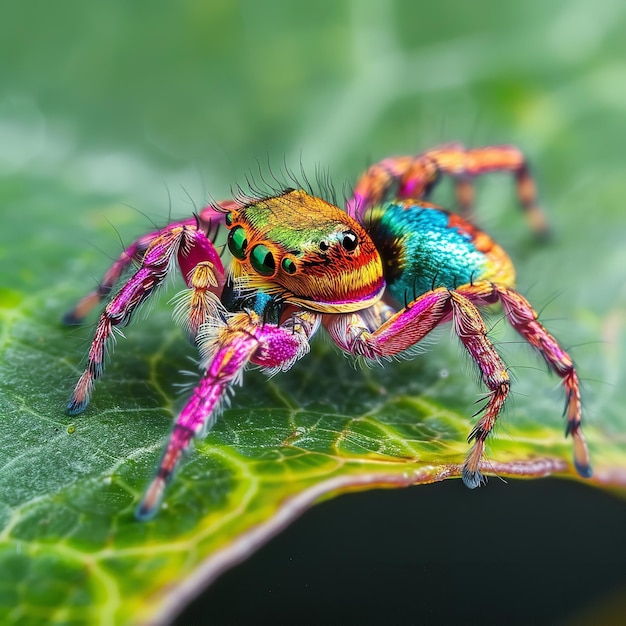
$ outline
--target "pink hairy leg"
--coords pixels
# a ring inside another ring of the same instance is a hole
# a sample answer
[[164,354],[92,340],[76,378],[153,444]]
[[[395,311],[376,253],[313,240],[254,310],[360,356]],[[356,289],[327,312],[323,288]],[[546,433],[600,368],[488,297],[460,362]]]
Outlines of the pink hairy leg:
[[375,360],[395,355],[414,346],[437,326],[451,319],[452,311],[450,300],[450,291],[442,287],[421,295],[406,307],[392,316],[384,323],[376,329],[371,329],[363,317],[363,312],[357,313],[325,316],[323,323],[334,342],[345,352],[371,360]]
[[210,427],[216,418],[227,389],[239,380],[247,363],[252,362],[272,370],[287,370],[298,359],[308,352],[309,340],[319,325],[318,315],[305,313],[291,318],[281,326],[264,323],[260,317],[252,312],[235,313],[220,327],[207,329],[207,335],[198,337],[200,349],[207,361],[203,377],[177,419],[155,478],[147,490],[136,511],[136,517],[141,520],[149,519],[156,514],[165,489],[182,455],[196,435]]
[[110,294],[111,290],[120,277],[132,263],[139,263],[153,240],[160,235],[160,231],[147,234],[132,242],[120,255],[106,272],[95,290],[91,291],[78,302],[72,310],[67,312],[63,318],[63,323],[67,325],[79,325],[89,312]]
[[[166,232],[178,227],[192,227],[197,226],[206,233],[212,228],[223,222],[225,212],[233,205],[239,206],[238,202],[231,200],[227,200],[219,202],[219,209],[212,205],[207,206],[201,210],[198,216],[176,221],[164,228],[144,235],[132,242],[120,255],[106,272],[96,289],[92,291],[80,300],[71,311],[67,312],[63,318],[63,324],[72,325],[80,324],[89,312],[103,300],[108,297],[113,287],[127,269],[134,263],[140,263],[151,243]],[[183,269],[183,273],[187,278],[187,273]]]
[[177,298],[177,304],[174,311],[174,316],[182,325],[191,341],[194,342],[201,326],[217,315],[223,308],[219,300],[225,281],[225,272],[218,252],[202,231],[198,229],[195,233],[193,245],[180,246],[177,257],[179,266],[189,289],[181,293]]
[[579,379],[571,357],[559,344],[555,338],[548,332],[538,320],[537,314],[528,301],[515,290],[486,282],[482,282],[462,287],[458,291],[478,305],[493,304],[499,300],[502,304],[509,322],[522,337],[539,352],[553,372],[562,379],[566,395],[566,403],[565,414],[567,419],[566,436],[571,434],[574,442],[574,460],[577,471],[582,477],[590,477],[592,473],[588,448],[581,427],[581,403]]
[[471,301],[459,293],[452,290],[451,301],[453,312],[453,320],[455,331],[474,361],[480,369],[483,381],[490,391],[486,404],[474,415],[482,415],[468,436],[468,443],[474,442],[463,465],[462,476],[465,485],[474,489],[484,483],[485,479],[479,470],[480,462],[484,453],[485,442],[492,430],[510,391],[510,379],[505,365],[487,335],[486,327],[478,309]]
[[[212,248],[203,232],[192,226],[176,226],[162,232],[153,239],[143,256],[140,267],[105,308],[98,322],[94,338],[88,354],[88,362],[85,370],[75,387],[73,395],[68,407],[68,413],[73,414],[81,413],[87,407],[94,383],[102,374],[107,342],[114,328],[124,326],[128,323],[137,307],[150,296],[163,281],[168,274],[176,257],[185,266],[193,259],[203,256],[200,254]],[[223,269],[216,254],[210,258],[219,262],[218,269],[223,280]]]
[[485,441],[491,431],[508,395],[510,383],[506,367],[487,336],[485,325],[476,306],[459,292],[438,288],[419,297],[372,332],[359,313],[334,316],[327,323],[327,329],[337,345],[349,353],[371,359],[390,357],[414,346],[437,326],[452,319],[455,331],[472,358],[480,368],[483,381],[490,391],[487,403],[481,411],[482,415],[467,440],[475,442],[467,457],[463,469],[463,480],[468,487],[475,488],[485,481],[479,471],[479,466],[484,450]]
[[371,166],[356,184],[353,196],[347,203],[347,212],[361,221],[367,210],[386,199],[393,188],[398,185],[393,197],[400,199],[425,199],[443,174],[450,175],[455,179],[457,196],[463,214],[470,213],[474,195],[471,179],[491,172],[510,171],[515,177],[518,197],[533,230],[544,236],[548,231],[548,225],[543,212],[537,204],[536,188],[526,160],[522,152],[514,146],[506,145],[466,150],[461,144],[451,144],[430,150],[416,156],[404,156],[387,158]]

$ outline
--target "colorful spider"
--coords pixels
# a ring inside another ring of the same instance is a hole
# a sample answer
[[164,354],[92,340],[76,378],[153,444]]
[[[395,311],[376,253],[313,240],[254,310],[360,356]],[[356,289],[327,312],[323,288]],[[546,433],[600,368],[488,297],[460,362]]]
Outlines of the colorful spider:
[[[450,144],[413,157],[388,158],[370,167],[358,182],[345,211],[305,190],[287,189],[271,197],[253,198],[243,196],[204,208],[199,215],[172,223],[133,242],[111,266],[97,289],[81,300],[64,321],[77,324],[98,302],[109,295],[115,283],[134,262],[140,266],[105,307],[97,325],[86,368],[75,387],[67,412],[74,415],[85,411],[96,380],[102,375],[107,343],[114,328],[127,325],[139,305],[149,297],[178,263],[188,288],[177,298],[175,313],[199,351],[203,376],[177,419],[155,477],[137,508],[136,517],[147,520],[157,512],[166,485],[190,441],[213,424],[224,398],[250,362],[270,373],[287,370],[309,351],[309,342],[322,324],[339,349],[369,361],[379,361],[410,350],[436,327],[449,321],[478,368],[489,391],[482,411],[468,438],[472,446],[463,465],[462,479],[470,489],[486,481],[480,471],[486,441],[510,391],[508,370],[488,336],[479,308],[500,303],[511,326],[536,349],[562,381],[566,395],[567,434],[573,437],[575,467],[581,476],[591,476],[587,446],[581,430],[581,404],[578,377],[571,358],[541,324],[528,300],[514,290],[515,276],[512,262],[501,247],[467,220],[473,198],[472,178],[492,171],[507,170],[515,176],[519,198],[534,231],[546,233],[546,221],[536,202],[535,187],[522,153],[511,145],[469,150]],[[442,173],[454,178],[462,217],[424,201]],[[215,225],[226,226],[232,265],[227,272],[208,234]]]

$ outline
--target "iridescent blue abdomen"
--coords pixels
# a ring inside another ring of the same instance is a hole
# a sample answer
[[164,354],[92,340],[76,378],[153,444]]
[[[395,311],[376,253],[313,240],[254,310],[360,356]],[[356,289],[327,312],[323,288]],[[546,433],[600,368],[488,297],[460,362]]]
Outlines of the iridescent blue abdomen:
[[438,287],[445,287],[451,290],[478,280],[502,280],[506,283],[513,283],[514,278],[512,266],[506,254],[486,235],[458,216],[424,202],[404,201],[388,204],[373,210],[368,231],[381,255],[388,289],[394,299],[401,303],[409,302],[420,295]]

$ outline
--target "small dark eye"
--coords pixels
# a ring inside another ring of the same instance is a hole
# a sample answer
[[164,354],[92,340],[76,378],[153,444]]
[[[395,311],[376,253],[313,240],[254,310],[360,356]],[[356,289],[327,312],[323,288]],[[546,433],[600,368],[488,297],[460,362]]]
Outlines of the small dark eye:
[[330,246],[329,246],[328,242],[324,241],[320,241],[319,246],[320,251],[324,252],[328,250]]
[[286,257],[282,259],[281,265],[284,271],[289,274],[293,274],[296,272],[297,268],[295,262],[291,259],[287,257]]
[[342,245],[345,250],[350,251],[355,250],[358,245],[358,238],[356,234],[351,229],[343,233]]
[[232,224],[233,223],[232,212],[228,212],[227,214],[226,212],[224,219],[226,226],[230,227]]
[[230,251],[235,258],[242,260],[246,258],[246,251],[248,243],[246,234],[244,228],[240,226],[237,226],[231,230],[229,234],[227,243]]
[[272,252],[264,244],[258,244],[252,248],[250,256],[250,261],[253,267],[259,274],[269,276],[275,273],[275,261]]

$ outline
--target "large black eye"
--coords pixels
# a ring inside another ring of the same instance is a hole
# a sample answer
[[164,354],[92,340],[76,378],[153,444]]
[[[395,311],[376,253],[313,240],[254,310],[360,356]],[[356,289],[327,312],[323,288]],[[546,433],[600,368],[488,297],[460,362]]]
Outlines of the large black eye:
[[356,234],[353,230],[348,230],[343,233],[343,238],[341,242],[344,249],[348,251],[354,251],[358,245],[358,238]]
[[237,226],[231,230],[229,234],[227,243],[230,251],[235,258],[242,260],[246,258],[246,251],[248,243],[246,234],[244,228],[240,226]]
[[253,267],[259,274],[269,276],[275,273],[275,261],[272,252],[264,244],[258,244],[252,248],[250,256],[250,261]]

